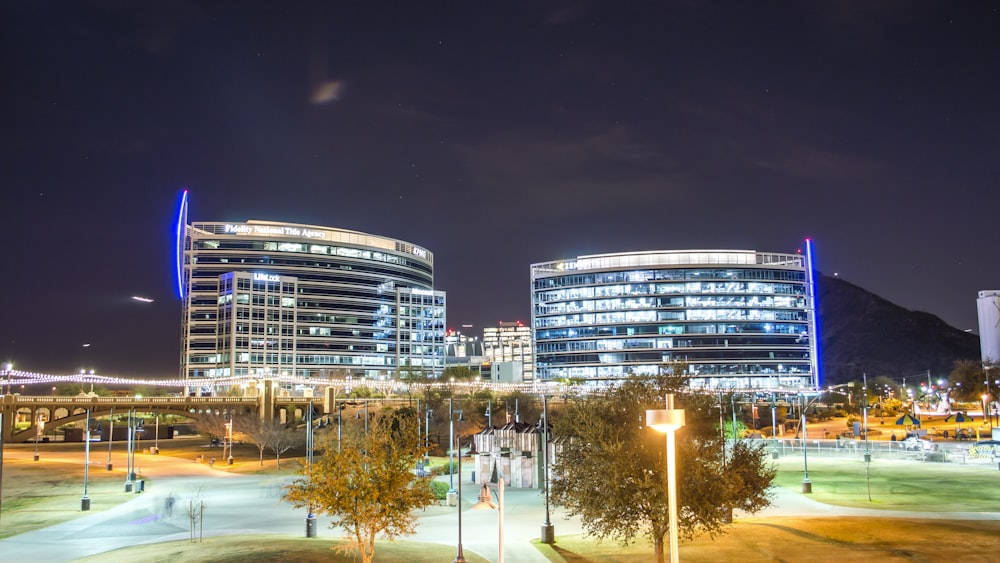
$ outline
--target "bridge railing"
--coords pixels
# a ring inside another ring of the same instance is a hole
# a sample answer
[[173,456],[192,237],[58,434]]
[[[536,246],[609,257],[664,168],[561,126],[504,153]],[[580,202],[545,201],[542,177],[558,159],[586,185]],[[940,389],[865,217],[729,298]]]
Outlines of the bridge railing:
[[257,404],[257,398],[231,397],[100,397],[75,396],[71,397],[61,396],[16,396],[11,398],[11,402],[16,405],[44,404],[53,405],[123,404],[176,405],[183,405],[191,403],[206,404]]

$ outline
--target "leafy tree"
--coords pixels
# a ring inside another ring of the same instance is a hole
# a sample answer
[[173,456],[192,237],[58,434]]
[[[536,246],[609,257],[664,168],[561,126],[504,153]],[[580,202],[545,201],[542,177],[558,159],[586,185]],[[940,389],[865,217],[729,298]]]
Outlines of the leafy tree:
[[430,477],[416,477],[413,470],[422,452],[417,439],[416,420],[411,416],[379,416],[373,420],[367,433],[352,434],[338,453],[336,441],[328,436],[324,441],[324,455],[303,471],[303,476],[288,486],[285,498],[298,507],[307,507],[312,511],[332,516],[331,527],[343,527],[349,533],[347,545],[338,549],[347,552],[359,551],[364,563],[370,563],[374,555],[376,537],[380,536],[390,540],[415,533],[416,518],[412,511],[425,507],[434,501],[434,494],[430,485]]
[[986,388],[986,375],[981,362],[977,360],[957,360],[949,376],[948,381],[951,388],[950,397],[963,401],[979,401]]
[[537,395],[529,395],[521,391],[516,390],[499,397],[498,401],[494,401],[494,425],[502,425],[506,419],[500,419],[502,422],[497,422],[499,413],[507,416],[513,422],[519,417],[520,421],[535,421],[539,420],[542,410],[542,403]]
[[443,373],[442,378],[445,381],[449,381],[453,379],[456,381],[471,381],[478,375],[472,371],[470,367],[461,365],[456,366],[450,366],[446,368]]
[[643,425],[645,409],[663,409],[666,393],[674,393],[677,407],[686,409],[687,425],[677,432],[679,535],[688,538],[701,531],[715,536],[731,521],[731,510],[737,508],[753,514],[771,503],[768,489],[775,475],[762,446],[750,441],[736,441],[727,453],[718,434],[717,403],[708,395],[688,392],[685,379],[667,374],[655,376],[631,376],[602,395],[592,395],[567,405],[560,417],[553,419],[553,434],[567,438],[553,466],[552,501],[583,521],[587,532],[600,539],[612,539],[626,546],[638,536],[648,537],[654,545],[657,562],[663,562],[664,538],[670,526],[666,487],[665,437]]

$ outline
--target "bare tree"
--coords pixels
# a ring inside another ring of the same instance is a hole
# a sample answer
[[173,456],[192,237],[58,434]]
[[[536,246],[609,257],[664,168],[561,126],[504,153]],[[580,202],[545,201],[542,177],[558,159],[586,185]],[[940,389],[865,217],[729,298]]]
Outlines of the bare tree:
[[225,439],[227,435],[227,429],[226,425],[229,421],[226,415],[220,413],[208,412],[203,414],[194,422],[194,427],[196,431],[211,438]]
[[276,468],[280,468],[280,455],[292,448],[304,443],[304,436],[299,434],[292,428],[287,428],[277,420],[272,421],[263,423],[266,428],[265,432],[267,436],[266,444],[274,453],[276,457]]
[[264,450],[268,447],[271,436],[271,425],[257,416],[249,415],[237,416],[234,421],[234,430],[238,431],[242,439],[252,443],[258,448],[260,465],[263,466],[263,456]]

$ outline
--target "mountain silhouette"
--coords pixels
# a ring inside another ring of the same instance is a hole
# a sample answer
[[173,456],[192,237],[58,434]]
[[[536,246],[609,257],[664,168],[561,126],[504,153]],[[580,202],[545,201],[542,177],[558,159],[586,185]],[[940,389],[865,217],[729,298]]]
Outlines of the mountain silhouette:
[[821,387],[861,379],[863,373],[870,378],[882,375],[894,378],[924,375],[929,369],[933,378],[947,377],[955,361],[965,359],[980,360],[979,335],[953,328],[935,315],[925,312],[908,310],[843,279],[819,274],[817,281],[817,296],[819,312]]

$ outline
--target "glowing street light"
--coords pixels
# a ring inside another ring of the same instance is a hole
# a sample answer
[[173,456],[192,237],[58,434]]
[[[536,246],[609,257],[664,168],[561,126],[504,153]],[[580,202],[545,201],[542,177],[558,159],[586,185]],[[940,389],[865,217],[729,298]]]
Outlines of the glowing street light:
[[685,425],[685,410],[673,408],[673,394],[666,394],[666,409],[646,410],[646,425],[666,435],[667,478],[668,484],[669,542],[670,559],[671,563],[678,563],[679,559],[678,542],[678,521],[676,463],[676,455],[675,432]]

